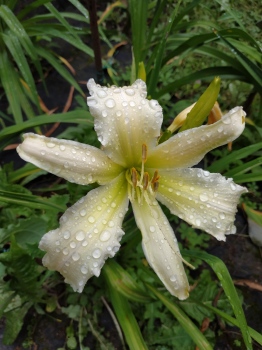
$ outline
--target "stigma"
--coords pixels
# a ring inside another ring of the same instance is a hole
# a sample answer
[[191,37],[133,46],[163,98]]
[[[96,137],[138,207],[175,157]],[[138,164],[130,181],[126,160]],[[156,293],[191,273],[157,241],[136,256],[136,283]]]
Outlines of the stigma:
[[126,177],[128,184],[128,194],[130,201],[138,200],[138,204],[142,204],[145,199],[148,204],[152,204],[152,200],[155,200],[155,195],[158,189],[159,185],[159,181],[160,177],[157,170],[155,170],[153,175],[150,179],[150,174],[145,171],[145,165],[147,158],[147,148],[146,144],[142,144],[141,168],[132,167],[126,171]]

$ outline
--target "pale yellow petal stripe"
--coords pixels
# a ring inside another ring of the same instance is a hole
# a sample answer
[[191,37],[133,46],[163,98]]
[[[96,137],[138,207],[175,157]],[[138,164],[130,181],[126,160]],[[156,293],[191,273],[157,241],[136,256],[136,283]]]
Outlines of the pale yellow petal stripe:
[[109,88],[100,86],[91,78],[87,85],[91,95],[87,100],[90,112],[95,118],[94,124],[99,140],[103,146],[106,153],[112,160],[126,167],[131,167],[140,165],[141,161],[141,152],[142,144],[146,144],[150,148],[155,146],[157,138],[160,134],[160,130],[163,118],[161,106],[154,100],[146,100],[147,92],[146,85],[142,80],[138,80],[130,86],[120,88],[115,86]]
[[217,147],[228,143],[234,140],[243,132],[245,125],[245,113],[241,107],[235,107],[220,120],[212,125],[206,125],[184,131],[175,135],[165,142],[156,147],[148,157],[146,164],[147,167],[157,169],[163,168],[168,169],[190,167],[198,163],[205,155],[209,151]]
[[104,184],[110,181],[119,175],[122,171],[122,167],[116,164],[109,159],[104,152],[99,149],[92,146],[83,144],[73,141],[46,137],[31,133],[24,134],[24,142],[16,149],[22,159],[31,163],[32,163],[38,167],[63,178],[71,182],[83,185],[96,182],[100,184]]
[[183,265],[181,256],[176,238],[172,229],[168,221],[157,202],[154,202],[155,205],[150,206],[144,201],[142,205],[135,201],[132,204],[137,225],[141,231],[142,235],[142,244],[144,252],[148,262],[160,279],[170,293],[182,300],[186,299],[189,294],[189,286]]
[[75,291],[81,292],[88,279],[94,275],[99,276],[102,267],[108,257],[113,257],[119,249],[121,237],[124,233],[121,228],[123,219],[128,207],[128,202],[125,176],[122,174],[109,185],[105,185],[91,191],[65,212],[60,221],[60,227],[45,234],[40,241],[39,248],[47,252],[43,259],[43,264],[51,270],[58,270],[65,278],[65,282],[69,283]]
[[171,172],[161,170],[161,177],[157,195],[157,199],[169,208],[172,213],[184,220],[196,228],[201,229],[211,234],[219,240],[225,240],[225,235],[237,232],[234,225],[235,216],[240,195],[248,190],[234,183],[231,179],[227,179],[219,174],[214,174],[195,168],[190,169],[176,169]]

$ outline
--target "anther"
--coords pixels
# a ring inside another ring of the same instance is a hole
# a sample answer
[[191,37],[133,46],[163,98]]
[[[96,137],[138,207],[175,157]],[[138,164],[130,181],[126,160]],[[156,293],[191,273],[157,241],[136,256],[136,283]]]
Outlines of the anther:
[[156,192],[157,192],[157,191],[159,187],[159,182],[155,181],[157,182],[152,183],[153,191]]
[[156,182],[160,179],[160,176],[158,174],[158,170],[155,170],[153,177],[151,181],[152,184]]
[[137,172],[135,168],[132,168],[131,171],[131,177],[132,183],[134,187],[134,189],[137,185]]
[[146,144],[142,144],[142,163],[145,163],[147,159],[147,148]]
[[149,175],[146,171],[146,173],[144,173],[143,182],[143,189],[146,190],[148,186],[149,180]]

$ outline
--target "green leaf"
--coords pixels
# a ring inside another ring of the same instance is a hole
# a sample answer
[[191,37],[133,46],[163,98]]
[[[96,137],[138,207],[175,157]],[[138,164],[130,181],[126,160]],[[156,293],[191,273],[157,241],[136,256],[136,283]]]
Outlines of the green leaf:
[[4,334],[3,337],[3,344],[8,345],[12,344],[14,342],[22,328],[24,318],[32,304],[32,302],[27,302],[21,307],[10,311],[4,314],[6,319]]
[[133,51],[136,70],[135,71],[137,77],[139,62],[143,62],[146,53],[145,50],[146,31],[147,27],[148,0],[139,1],[135,0],[129,0],[128,5],[131,18],[132,38]]
[[109,289],[110,299],[112,304],[119,323],[123,331],[128,345],[131,350],[146,350],[148,349],[145,343],[143,338],[138,324],[128,301],[122,294],[118,292],[114,286],[114,282],[111,275],[104,274],[107,283],[108,291]]
[[154,93],[155,94],[151,96],[158,99],[167,93],[173,93],[180,87],[189,83],[195,82],[196,80],[200,79],[201,81],[219,76],[222,79],[229,79],[236,80],[247,81],[246,77],[239,71],[229,66],[221,66],[217,67],[206,68],[194,73],[190,74],[172,82]]
[[229,154],[222,158],[212,163],[207,169],[208,171],[213,172],[221,172],[226,169],[229,164],[237,160],[239,160],[245,158],[250,155],[254,154],[254,153],[262,148],[262,141],[258,143],[254,144],[240,149],[240,150],[230,152]]
[[162,302],[175,317],[184,329],[192,339],[199,348],[199,349],[206,350],[212,350],[212,346],[201,332],[191,320],[184,312],[176,303],[172,301],[163,294],[153,287],[151,285],[147,284],[148,289],[150,289],[155,295],[158,299],[162,301]]
[[180,129],[179,128],[179,132],[196,127],[202,125],[204,121],[209,114],[214,105],[217,100],[218,95],[220,90],[220,78],[216,77],[200,97],[192,109],[187,115],[187,117],[184,123]]
[[225,293],[228,298],[233,310],[237,320],[238,320],[239,325],[247,350],[252,350],[253,349],[249,332],[247,325],[246,319],[242,307],[241,302],[236,291],[235,287],[227,268],[223,262],[218,258],[204,252],[196,251],[189,251],[183,250],[182,254],[183,256],[194,257],[203,260],[210,265],[213,270],[216,274],[221,283]]
[[234,168],[235,169],[230,170],[223,174],[227,177],[233,177],[234,179],[234,176],[239,175],[248,171],[256,167],[261,165],[262,163],[262,157],[259,157],[251,161],[245,163],[239,166]]
[[0,202],[11,204],[26,206],[30,208],[46,210],[51,209],[62,212],[66,210],[66,207],[63,203],[63,205],[55,203],[52,199],[39,197],[29,194],[18,193],[4,190],[0,189]]
[[116,261],[112,260],[108,260],[103,269],[105,274],[109,276],[113,289],[114,288],[127,298],[134,301],[139,302],[148,302],[153,299],[143,290],[141,286],[137,284],[130,274],[121,267]]
[[37,49],[38,54],[45,59],[56,69],[59,74],[73,86],[75,87],[77,91],[78,91],[83,95],[84,95],[83,91],[80,87],[79,85],[74,78],[55,56],[51,53],[44,49],[38,46]]

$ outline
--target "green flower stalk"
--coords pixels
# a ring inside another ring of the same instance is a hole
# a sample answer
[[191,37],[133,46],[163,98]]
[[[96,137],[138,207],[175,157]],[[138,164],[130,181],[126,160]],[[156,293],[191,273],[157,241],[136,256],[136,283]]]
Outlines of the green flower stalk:
[[136,222],[142,234],[142,245],[146,258],[169,292],[182,300],[188,297],[189,287],[177,241],[171,226],[157,201],[159,201],[169,208],[171,212],[195,227],[204,230],[220,240],[225,240],[225,235],[235,233],[234,220],[237,205],[240,195],[247,190],[219,174],[213,174],[198,168],[192,168],[213,148],[229,143],[241,134],[245,125],[245,113],[241,107],[235,107],[214,124],[197,127],[179,133],[162,143],[158,144],[163,116],[161,107],[156,100],[146,100],[146,85],[141,79],[127,87],[101,87],[91,78],[87,85],[91,96],[87,98],[87,103],[94,118],[94,126],[102,149],[72,141],[45,137],[30,133],[24,135],[24,141],[17,149],[21,158],[71,182],[84,185],[96,182],[101,186],[91,191],[65,212],[60,219],[60,227],[45,234],[38,245],[46,254],[43,259],[43,264],[50,269],[59,271],[75,291],[82,292],[87,280],[94,275],[98,277],[107,257],[113,257],[120,247],[120,240],[124,233],[121,226],[130,201]]

